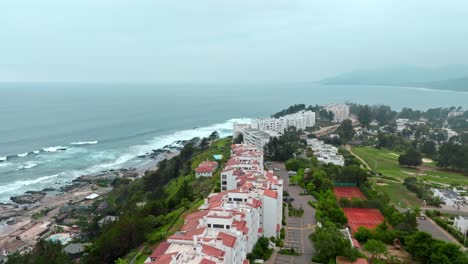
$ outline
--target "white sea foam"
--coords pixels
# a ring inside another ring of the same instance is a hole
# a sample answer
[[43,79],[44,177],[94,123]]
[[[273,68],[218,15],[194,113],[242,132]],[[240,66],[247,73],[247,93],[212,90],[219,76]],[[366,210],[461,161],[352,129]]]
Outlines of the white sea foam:
[[0,162],[3,162],[7,160],[7,157],[0,157]]
[[58,146],[55,146],[51,147],[43,148],[43,151],[48,152],[56,152],[62,150],[66,150],[67,148],[68,147]]
[[10,192],[26,186],[28,186],[48,181],[59,176],[59,174],[56,174],[48,176],[44,176],[31,180],[21,180],[12,182],[12,183],[1,186],[0,187],[0,194],[4,193],[5,192]]
[[39,164],[31,162],[28,162],[24,164],[19,166],[15,171],[17,171],[25,169],[30,169],[35,167],[39,165]]
[[16,155],[19,157],[24,157],[28,155],[29,154],[27,151],[26,153],[18,154]]
[[74,145],[93,145],[98,144],[98,141],[80,141],[78,142],[72,142],[69,144]]
[[33,151],[34,154],[39,154],[41,152],[38,150]]

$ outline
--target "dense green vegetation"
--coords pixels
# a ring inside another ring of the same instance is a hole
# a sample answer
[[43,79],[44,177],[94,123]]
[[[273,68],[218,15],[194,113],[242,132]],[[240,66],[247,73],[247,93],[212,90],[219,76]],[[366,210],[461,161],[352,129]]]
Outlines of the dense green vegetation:
[[314,242],[314,246],[317,252],[313,259],[314,262],[323,263],[329,263],[334,260],[337,256],[344,256],[354,260],[361,255],[357,249],[353,248],[350,243],[342,234],[339,230],[339,225],[332,223],[334,222],[326,221],[322,223],[322,227],[317,229],[316,232],[310,235],[310,239]]
[[247,259],[251,262],[249,263],[254,263],[255,260],[258,259],[268,260],[271,256],[274,250],[269,248],[269,242],[268,238],[262,237],[260,238],[259,238],[253,249],[251,253],[247,254]]
[[305,142],[299,138],[303,131],[297,130],[293,127],[291,127],[283,133],[279,138],[273,137],[270,141],[265,147],[264,152],[266,158],[270,160],[281,161],[285,161],[293,157],[297,150],[301,147],[305,147]]
[[420,152],[413,148],[409,148],[411,149],[407,149],[405,153],[401,154],[398,158],[398,161],[400,165],[414,167],[418,166],[422,164],[422,156]]
[[32,252],[22,255],[18,253],[15,253],[9,256],[6,264],[71,264],[72,262],[66,253],[62,252],[62,246],[59,242],[55,242],[43,240],[40,240],[35,246]]
[[440,206],[441,202],[441,201],[438,197],[434,197],[432,192],[428,189],[431,187],[426,184],[419,182],[418,181],[416,177],[409,177],[404,180],[404,184],[407,189],[415,193],[418,197],[419,198],[426,201],[427,205],[436,206]]

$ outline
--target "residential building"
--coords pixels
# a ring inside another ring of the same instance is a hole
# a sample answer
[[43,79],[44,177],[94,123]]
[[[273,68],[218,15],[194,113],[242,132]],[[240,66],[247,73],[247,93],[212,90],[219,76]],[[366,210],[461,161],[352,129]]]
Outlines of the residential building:
[[283,133],[286,130],[290,127],[294,127],[299,130],[300,129],[304,130],[309,127],[313,127],[315,124],[315,112],[311,111],[300,111],[300,112],[292,114],[277,118],[269,118],[253,120],[252,123],[252,128],[261,130],[266,131],[273,131],[279,134]]
[[333,122],[340,123],[345,120],[349,118],[349,106],[346,104],[333,104],[329,105],[326,105],[325,108],[328,111],[332,112],[334,115]]
[[248,128],[243,131],[243,143],[250,145],[254,145],[256,148],[261,149],[270,141],[271,135],[271,134],[266,131],[259,130],[259,129]]
[[464,112],[463,110],[457,111],[458,110],[454,110],[448,113],[448,118],[457,117],[457,116],[461,116],[465,113]]
[[212,177],[212,176],[218,165],[218,163],[214,161],[203,161],[195,170],[195,172],[196,178],[205,177]]
[[239,123],[234,123],[233,126],[233,139],[237,138],[239,135],[240,134],[244,134],[244,131],[247,129],[251,128],[251,124]]
[[210,194],[199,210],[185,217],[184,224],[180,230],[159,245],[144,263],[159,264],[187,264],[191,263],[218,264],[243,264],[248,263],[246,256],[251,252],[259,237],[278,237],[280,232],[282,220],[282,204],[283,182],[271,171],[264,171],[263,166],[263,152],[253,145],[243,144],[233,144],[231,148],[231,158],[226,164],[222,174],[222,191]]
[[453,222],[454,227],[464,235],[467,235],[468,233],[468,217],[466,216],[459,216],[454,219],[454,224]]
[[320,140],[313,138],[315,139],[307,139],[307,144],[313,151],[319,162],[328,164],[329,163],[336,164],[334,165],[344,166],[344,158],[343,156],[338,154],[338,149],[335,147],[329,144],[325,144],[322,140]]
[[441,199],[446,205],[455,207],[456,206],[464,201],[462,197],[454,190],[446,189],[439,189],[433,188],[431,189],[433,192],[435,197],[437,197]]

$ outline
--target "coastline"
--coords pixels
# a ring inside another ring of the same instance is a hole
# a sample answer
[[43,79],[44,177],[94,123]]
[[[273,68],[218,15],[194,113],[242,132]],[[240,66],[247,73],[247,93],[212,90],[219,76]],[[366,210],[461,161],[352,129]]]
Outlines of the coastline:
[[[177,148],[161,151],[155,156],[151,157],[147,162],[136,168],[129,168],[113,169],[100,173],[87,175],[83,175],[75,179],[69,184],[63,186],[59,189],[47,188],[41,191],[30,191],[25,194],[16,196],[27,196],[32,198],[25,198],[22,204],[13,202],[7,203],[0,203],[0,248],[10,243],[11,236],[31,224],[40,220],[41,223],[47,223],[60,214],[60,209],[68,204],[82,202],[86,203],[86,197],[92,194],[96,194],[102,196],[108,193],[112,190],[112,186],[104,186],[99,182],[104,181],[110,182],[114,179],[119,178],[126,178],[131,180],[142,177],[147,171],[154,171],[158,169],[158,164],[165,159],[170,159],[179,154],[180,150]],[[36,215],[41,215],[40,219],[37,219]]]

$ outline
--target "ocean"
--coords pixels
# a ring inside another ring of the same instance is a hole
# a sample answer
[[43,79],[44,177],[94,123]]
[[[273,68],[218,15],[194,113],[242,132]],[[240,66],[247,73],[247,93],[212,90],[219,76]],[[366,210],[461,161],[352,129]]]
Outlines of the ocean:
[[9,202],[10,196],[51,187],[61,187],[81,175],[96,173],[104,170],[142,166],[150,160],[136,157],[181,140],[207,136],[217,130],[221,136],[231,135],[233,122],[245,122],[253,118],[264,117],[296,103],[317,104],[352,102],[367,104],[387,104],[398,110],[405,106],[420,109],[443,106],[461,106],[468,109],[468,93],[414,88],[374,86],[327,86],[306,83],[262,84],[255,83],[243,84],[108,84],[68,83],[1,83],[0,88],[0,202]]

